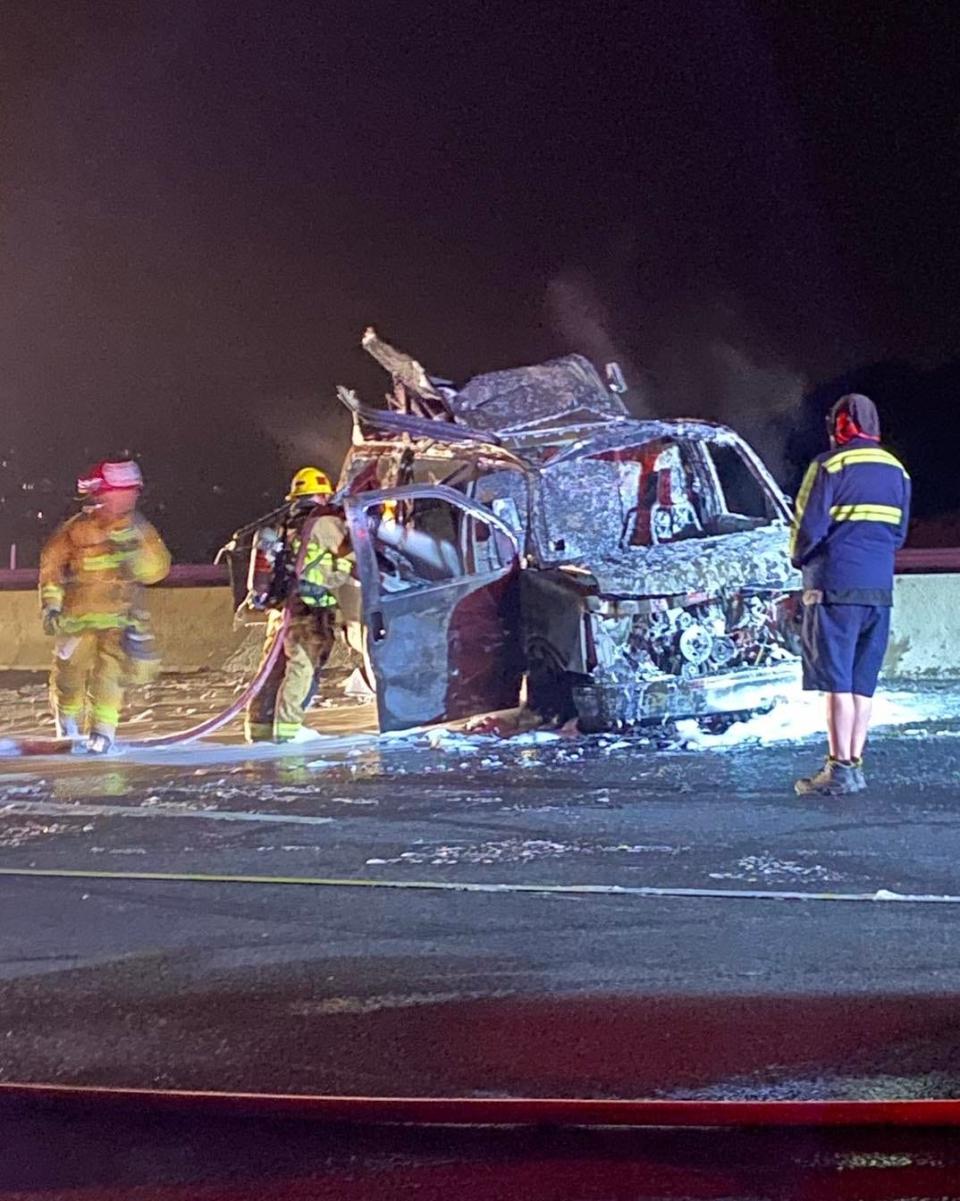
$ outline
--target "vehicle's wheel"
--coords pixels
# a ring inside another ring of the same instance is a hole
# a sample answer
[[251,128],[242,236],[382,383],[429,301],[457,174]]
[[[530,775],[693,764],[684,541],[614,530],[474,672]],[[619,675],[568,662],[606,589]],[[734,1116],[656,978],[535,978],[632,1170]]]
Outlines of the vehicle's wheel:
[[581,712],[578,718],[578,727],[581,733],[586,734],[597,734],[610,732],[615,729],[612,723],[599,716],[594,714],[588,715]]
[[572,681],[574,703],[578,720],[578,728],[582,733],[589,734],[625,731],[631,724],[626,718],[620,688],[600,685],[586,676],[573,676]]
[[562,723],[577,715],[572,693],[572,677],[545,658],[536,658],[529,661],[527,679],[527,704],[545,720],[555,720]]

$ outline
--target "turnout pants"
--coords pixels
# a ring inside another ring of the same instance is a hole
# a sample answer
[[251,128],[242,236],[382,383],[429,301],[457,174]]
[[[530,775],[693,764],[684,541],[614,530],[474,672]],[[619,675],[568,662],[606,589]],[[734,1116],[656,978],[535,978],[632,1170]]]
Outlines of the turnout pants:
[[[333,647],[335,635],[334,608],[294,614],[284,640],[282,651],[258,695],[251,701],[246,713],[246,736],[248,741],[287,741],[295,737],[302,727],[304,710],[313,692],[315,679],[326,663]],[[269,615],[264,651],[264,659],[283,616],[276,610]]]
[[88,729],[113,738],[119,721],[127,662],[122,646],[122,629],[84,630],[78,634],[58,637],[55,644],[55,655],[50,684],[51,702],[59,733],[63,735],[65,722],[70,726],[75,722],[80,731]]

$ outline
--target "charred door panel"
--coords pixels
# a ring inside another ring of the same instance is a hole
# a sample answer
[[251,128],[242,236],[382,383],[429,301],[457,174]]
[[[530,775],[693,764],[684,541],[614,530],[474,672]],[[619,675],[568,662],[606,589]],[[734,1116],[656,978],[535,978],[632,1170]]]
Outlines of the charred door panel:
[[[517,704],[522,670],[519,622],[519,563],[515,540],[508,527],[482,506],[468,501],[450,489],[437,486],[395,489],[347,501],[347,512],[360,574],[368,653],[375,674],[380,728],[387,731],[461,717]],[[471,575],[464,569],[463,522],[473,531],[480,522],[496,540],[502,566]]]

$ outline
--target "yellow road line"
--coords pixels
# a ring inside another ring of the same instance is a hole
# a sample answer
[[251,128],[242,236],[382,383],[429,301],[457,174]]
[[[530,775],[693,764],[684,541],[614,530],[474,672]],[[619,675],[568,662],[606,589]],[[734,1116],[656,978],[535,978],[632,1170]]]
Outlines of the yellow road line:
[[266,886],[302,886],[324,888],[361,888],[502,894],[517,893],[537,893],[549,895],[602,895],[652,898],[748,900],[778,900],[960,904],[959,895],[901,894],[882,889],[871,893],[808,892],[781,890],[694,888],[592,884],[490,883],[415,880],[387,880],[367,878],[251,875],[244,874],[130,871],[79,869],[0,868],[0,876],[7,877],[147,882],[243,884]]

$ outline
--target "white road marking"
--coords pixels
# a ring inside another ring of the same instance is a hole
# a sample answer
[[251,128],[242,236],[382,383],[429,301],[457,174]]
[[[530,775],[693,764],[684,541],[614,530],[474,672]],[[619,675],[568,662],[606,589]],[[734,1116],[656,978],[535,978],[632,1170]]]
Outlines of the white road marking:
[[331,823],[335,819],[321,816],[205,809],[201,810],[158,805],[134,806],[79,804],[65,802],[29,801],[13,801],[0,805],[0,818],[7,816],[72,816],[80,818],[107,816],[131,817],[145,819],[157,817],[199,819],[221,821],[240,821],[283,824],[318,825]]

